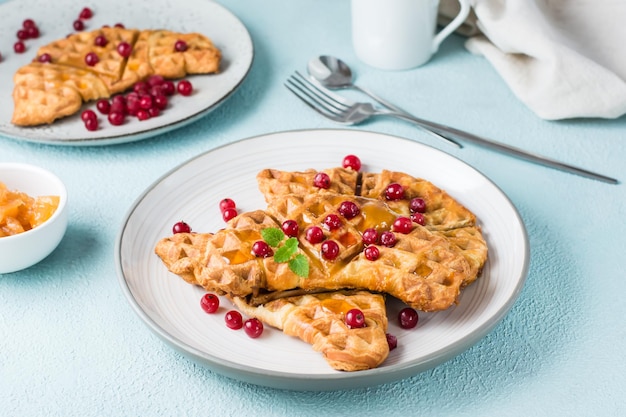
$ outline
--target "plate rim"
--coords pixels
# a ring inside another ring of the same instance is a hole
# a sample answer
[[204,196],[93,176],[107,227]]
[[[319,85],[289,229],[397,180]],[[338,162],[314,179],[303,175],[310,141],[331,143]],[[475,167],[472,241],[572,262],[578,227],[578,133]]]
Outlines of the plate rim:
[[[456,157],[441,150],[408,138],[390,134],[360,129],[346,128],[316,128],[314,129],[298,129],[264,133],[247,137],[223,144],[187,159],[160,176],[145,189],[133,202],[124,217],[115,242],[114,254],[118,281],[124,294],[133,310],[150,330],[169,346],[186,357],[212,370],[232,379],[272,388],[302,391],[323,391],[369,387],[400,380],[433,368],[457,356],[470,348],[497,326],[512,308],[519,297],[527,278],[530,260],[530,246],[526,227],[517,209],[506,193],[490,179],[472,166]],[[447,346],[420,359],[418,364],[415,360],[385,368],[378,368],[355,372],[339,372],[331,374],[296,374],[264,369],[255,369],[221,358],[217,358],[209,353],[201,351],[172,335],[156,323],[141,307],[133,295],[126,279],[122,265],[121,248],[124,232],[132,215],[147,195],[170,176],[194,161],[224,148],[279,135],[285,135],[312,132],[329,132],[335,134],[372,134],[404,141],[442,153],[473,171],[495,189],[510,207],[515,216],[516,224],[520,229],[520,236],[523,249],[523,260],[517,283],[509,298],[482,324],[472,332],[459,340],[452,346]]]
[[[250,55],[249,60],[245,65],[245,71],[233,86],[223,95],[212,104],[194,113],[166,124],[137,132],[131,132],[96,138],[64,139],[47,138],[22,136],[0,129],[0,135],[11,140],[42,145],[76,147],[105,146],[136,142],[169,132],[188,125],[200,119],[215,110],[231,97],[239,88],[248,77],[252,68],[256,54],[253,40],[247,27],[235,13],[220,3],[213,1],[202,3],[204,7],[221,9],[221,12],[229,14],[239,25],[245,35],[242,39],[249,48],[245,53]],[[10,0],[0,3],[0,7],[19,2],[18,0]]]

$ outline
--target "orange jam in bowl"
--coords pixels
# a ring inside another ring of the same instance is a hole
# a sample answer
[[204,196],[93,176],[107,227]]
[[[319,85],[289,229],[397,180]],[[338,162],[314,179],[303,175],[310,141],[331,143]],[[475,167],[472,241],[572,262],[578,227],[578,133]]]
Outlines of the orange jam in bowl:
[[60,197],[52,195],[50,196],[38,196],[34,197],[22,192],[15,190],[9,190],[5,184],[0,181],[0,238],[15,235],[32,229],[40,225],[49,219],[54,213],[59,205]]

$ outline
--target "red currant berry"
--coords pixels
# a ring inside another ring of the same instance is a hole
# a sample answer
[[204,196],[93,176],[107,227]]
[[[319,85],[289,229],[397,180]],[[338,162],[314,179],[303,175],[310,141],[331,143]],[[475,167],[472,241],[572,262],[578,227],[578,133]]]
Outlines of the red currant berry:
[[36,26],[34,20],[30,19],[25,19],[23,22],[23,28],[27,28]]
[[79,15],[80,18],[83,19],[90,19],[93,15],[93,13],[91,9],[87,7],[86,7],[82,9]]
[[17,31],[16,35],[19,41],[20,40],[27,40],[29,37],[27,30],[28,29],[21,29]]
[[257,257],[265,258],[273,255],[273,252],[271,248],[266,242],[261,240],[262,241],[256,241],[252,246],[252,254]]
[[236,204],[233,199],[227,198],[223,198],[219,203],[220,212],[224,212],[227,209],[236,209]]
[[189,233],[191,232],[191,228],[188,224],[183,221],[181,221],[174,224],[172,230],[173,234],[182,233]]
[[0,52],[0,62],[2,62],[2,55]]
[[125,101],[117,100],[113,100],[111,104],[109,115],[115,112],[120,113],[124,116],[128,114],[128,109],[127,105]]
[[116,95],[111,99],[112,104],[116,104],[118,103],[125,104],[126,100],[125,96],[121,95]]
[[237,209],[233,208],[228,208],[230,209],[227,209],[222,212],[222,216],[223,220],[227,222],[232,219],[238,215]]
[[74,30],[79,31],[85,30],[84,29],[84,24],[82,20],[76,20],[73,22],[73,26]]
[[117,126],[121,125],[123,124],[125,120],[125,116],[124,112],[118,111],[114,111],[112,107],[111,110],[108,115],[108,119],[111,124]]
[[362,234],[362,239],[364,244],[367,245],[376,244],[378,240],[379,236],[378,235],[378,231],[374,228],[369,228],[365,230],[364,230]]
[[361,328],[366,327],[365,318],[363,312],[359,309],[354,308],[346,312],[345,317],[345,321],[346,325],[350,328]]
[[386,231],[380,234],[380,242],[383,246],[388,247],[393,247],[396,243],[397,240],[394,233],[389,231]]
[[131,55],[132,49],[131,45],[129,43],[125,42],[121,42],[117,47],[117,51],[119,55],[125,58],[127,58]]
[[423,226],[426,224],[426,220],[424,215],[421,213],[411,213],[410,217],[412,221],[422,226]]
[[23,53],[26,49],[25,44],[21,41],[19,41],[14,44],[14,51],[19,54]]
[[117,23],[114,25],[114,27],[119,28],[125,29],[124,28],[126,27],[121,23]]
[[305,234],[305,239],[311,243],[311,244],[315,244],[319,243],[323,241],[325,237],[323,231],[320,227],[314,226],[307,228]]
[[361,162],[359,158],[357,156],[353,155],[348,155],[343,158],[342,164],[343,168],[349,168],[355,171],[359,171],[361,168]]
[[146,82],[142,81],[137,81],[133,86],[133,91],[137,93],[146,93],[148,90],[148,85]]
[[151,107],[151,108],[147,110],[151,118],[154,117],[158,117],[160,114],[160,110],[156,107]]
[[380,255],[380,251],[379,250],[376,246],[369,246],[365,248],[364,252],[365,258],[371,261],[374,261],[378,259]]
[[36,39],[37,38],[40,36],[40,32],[37,26],[33,26],[26,29],[26,30],[28,38],[32,39]]
[[99,61],[99,58],[96,53],[92,52],[89,52],[85,57],[85,62],[88,66],[92,66],[96,65]]
[[328,241],[324,241],[321,245],[321,252],[324,259],[329,260],[335,260],[339,253],[339,246],[335,241],[331,240],[326,240]]
[[392,228],[393,231],[404,234],[407,234],[411,232],[413,228],[413,225],[411,219],[406,217],[398,217],[394,222]]
[[193,88],[192,83],[187,80],[182,80],[178,82],[177,86],[177,90],[181,95],[185,96],[189,96],[192,94]]
[[149,84],[148,94],[154,97],[160,95],[165,95],[164,93],[164,89],[162,85],[158,85],[150,86]]
[[92,110],[88,109],[89,110],[84,110],[81,114],[81,118],[83,121],[84,122],[90,119],[97,119],[97,117],[96,113]]
[[174,94],[176,92],[176,88],[173,82],[169,80],[165,80],[167,81],[164,81],[161,87],[162,87],[162,91],[166,96],[170,96]]
[[110,102],[105,99],[101,99],[96,102],[96,107],[98,111],[102,114],[108,114],[110,110],[111,106]]
[[281,228],[285,235],[289,237],[297,237],[299,231],[299,227],[297,222],[293,220],[287,220],[282,223]]
[[241,313],[235,310],[232,310],[227,312],[225,316],[225,320],[226,326],[230,328],[231,329],[236,330],[241,329],[243,325],[243,321]]
[[387,332],[386,337],[389,348],[390,351],[396,348],[397,348],[397,337],[388,333]]
[[151,117],[150,113],[147,110],[143,109],[139,109],[136,114],[138,120],[143,121],[150,119]]
[[48,63],[52,61],[50,54],[46,53],[41,54],[43,55],[38,56],[37,60],[42,63]]
[[418,321],[418,315],[417,311],[410,307],[406,307],[399,312],[398,317],[400,327],[404,329],[409,329],[413,328],[417,325]]
[[339,209],[338,207],[338,212],[344,217],[349,220],[355,217],[360,214],[360,209],[357,204],[351,201],[345,201],[341,203]]
[[214,313],[218,310],[220,303],[219,297],[212,293],[208,293],[203,295],[200,302],[201,303],[201,307],[206,313],[210,314]]
[[153,99],[154,106],[160,110],[164,110],[167,107],[168,101],[167,97],[164,95],[155,95]]
[[94,40],[94,45],[100,47],[105,47],[108,43],[108,41],[104,35],[98,35]]
[[341,227],[342,226],[342,222],[340,218],[335,214],[328,214],[323,221],[324,226],[330,231],[335,230]]
[[94,119],[89,119],[84,121],[84,124],[85,126],[88,131],[96,131],[98,128],[98,122],[97,118],[92,118]]
[[139,105],[141,108],[146,110],[152,107],[153,105],[153,101],[151,96],[149,95],[144,95],[140,97],[139,101]]
[[165,81],[164,77],[160,75],[151,75],[147,80],[147,84],[150,86],[162,86]]
[[260,337],[263,332],[264,328],[262,322],[256,318],[252,318],[244,321],[244,330],[249,337],[254,339]]
[[320,172],[315,175],[314,180],[313,182],[315,187],[322,189],[328,189],[330,186],[330,179],[329,175],[323,172]]
[[385,190],[385,198],[388,200],[398,200],[404,198],[404,189],[401,184],[395,183],[390,183]]
[[188,47],[187,43],[183,40],[177,40],[174,45],[174,50],[178,52],[185,52],[188,48]]
[[410,200],[409,204],[409,208],[410,212],[415,213],[424,213],[426,209],[426,204],[424,200],[421,198],[417,197]]
[[139,97],[136,93],[129,93],[126,98],[125,108],[128,114],[136,116],[141,109]]

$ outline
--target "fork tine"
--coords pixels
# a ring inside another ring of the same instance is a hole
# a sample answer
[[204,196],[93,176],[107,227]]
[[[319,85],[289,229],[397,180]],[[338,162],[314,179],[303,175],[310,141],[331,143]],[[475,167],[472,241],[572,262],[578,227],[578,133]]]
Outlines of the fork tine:
[[288,89],[295,95],[299,98],[307,105],[314,110],[323,116],[337,122],[342,122],[335,113],[329,112],[325,104],[320,102],[306,90],[296,84],[290,77],[284,85]]
[[345,111],[354,103],[341,96],[336,94],[324,87],[316,81],[302,75],[298,70],[291,77],[322,100],[331,106],[341,111]]
[[292,86],[296,87],[300,92],[304,94],[310,99],[315,102],[318,107],[322,107],[328,112],[333,114],[340,115],[343,110],[337,103],[329,99],[312,85],[303,80],[301,75],[296,72],[288,79]]

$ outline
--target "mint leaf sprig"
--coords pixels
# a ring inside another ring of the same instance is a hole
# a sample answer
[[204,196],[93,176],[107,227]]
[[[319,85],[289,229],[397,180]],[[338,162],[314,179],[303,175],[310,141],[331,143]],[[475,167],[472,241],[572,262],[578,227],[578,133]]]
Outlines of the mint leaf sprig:
[[298,240],[294,237],[286,238],[286,236],[282,230],[278,228],[267,228],[261,230],[261,234],[264,241],[271,247],[276,248],[274,255],[274,261],[278,263],[288,263],[290,270],[300,277],[308,278],[309,270],[309,263],[307,258],[302,254],[297,254],[298,244]]

